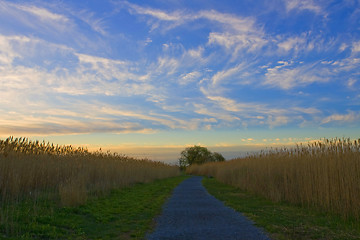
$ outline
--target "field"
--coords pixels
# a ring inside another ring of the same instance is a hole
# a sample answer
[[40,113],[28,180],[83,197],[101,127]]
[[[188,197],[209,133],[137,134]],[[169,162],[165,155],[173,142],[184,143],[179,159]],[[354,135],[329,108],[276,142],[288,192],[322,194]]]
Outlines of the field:
[[[90,152],[86,149],[69,146],[62,146],[20,138],[0,140],[0,238],[13,239],[65,239],[70,236],[74,239],[142,239],[152,226],[154,217],[160,213],[162,205],[175,186],[184,179],[178,167],[142,159],[136,159],[108,152]],[[204,184],[210,193],[235,209],[245,214],[269,232],[274,239],[358,239],[360,234],[360,142],[346,139],[332,139],[319,141],[290,148],[271,149],[249,156],[229,161],[194,165],[187,168],[187,173],[214,177],[218,180],[204,178]]]
[[271,200],[274,202],[287,202],[299,206],[315,209],[327,213],[335,214],[346,220],[360,220],[360,147],[359,140],[351,141],[347,139],[335,139],[331,140],[326,140],[310,143],[306,145],[298,145],[293,148],[288,148],[272,149],[246,157],[220,163],[212,163],[190,166],[186,171],[191,174],[198,174],[208,176],[213,176],[221,182],[231,185]]
[[31,207],[24,210],[32,213],[41,212],[46,205],[60,207],[72,207],[86,204],[87,200],[109,195],[113,190],[131,186],[137,183],[147,183],[159,179],[163,179],[180,175],[179,167],[171,166],[158,162],[154,162],[144,159],[140,160],[108,152],[104,153],[100,151],[92,153],[83,148],[75,148],[71,146],[60,146],[48,143],[29,140],[25,138],[15,139],[11,137],[5,140],[0,140],[0,233],[4,236],[13,236],[22,235],[22,228],[17,224],[19,217],[19,207],[26,203]]

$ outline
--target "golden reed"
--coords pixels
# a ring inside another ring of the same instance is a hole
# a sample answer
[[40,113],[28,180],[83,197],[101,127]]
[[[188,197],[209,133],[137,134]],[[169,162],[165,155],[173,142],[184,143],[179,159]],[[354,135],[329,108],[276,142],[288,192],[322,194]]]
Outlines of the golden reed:
[[144,159],[140,160],[121,155],[108,152],[106,153],[99,151],[92,153],[83,147],[75,148],[71,146],[60,146],[48,143],[36,141],[31,141],[26,138],[16,138],[10,137],[5,140],[0,140],[0,201],[3,203],[17,201],[28,197],[35,198],[40,194],[48,192],[59,194],[61,204],[65,206],[73,206],[85,203],[89,194],[102,194],[108,192],[112,189],[124,187],[139,182],[147,182],[157,179],[180,175],[179,168],[158,162],[154,162]]
[[265,197],[274,201],[285,201],[296,204],[313,207],[321,210],[338,214],[345,219],[352,218],[360,220],[360,140],[351,141],[348,139],[336,139],[328,140],[327,139],[303,145],[301,144],[293,148],[286,148],[272,149],[249,156],[219,163],[211,163],[188,167],[187,172],[192,174],[209,175],[213,176],[222,182],[229,184]]

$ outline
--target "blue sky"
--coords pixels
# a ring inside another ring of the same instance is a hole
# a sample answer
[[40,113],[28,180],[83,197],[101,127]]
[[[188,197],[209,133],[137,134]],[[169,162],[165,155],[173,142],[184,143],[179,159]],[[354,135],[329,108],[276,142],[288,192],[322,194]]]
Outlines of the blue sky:
[[91,1],[0,1],[0,137],[23,136],[64,144],[84,145],[91,149],[99,147],[160,160],[173,160],[185,146],[200,144],[220,152],[229,158],[260,147],[310,141],[324,137],[342,137],[359,138],[360,129],[360,0],[331,1],[327,0],[276,0],[258,1],[254,0],[232,1],[199,0],[185,1],[166,0],[138,1],[95,0]]

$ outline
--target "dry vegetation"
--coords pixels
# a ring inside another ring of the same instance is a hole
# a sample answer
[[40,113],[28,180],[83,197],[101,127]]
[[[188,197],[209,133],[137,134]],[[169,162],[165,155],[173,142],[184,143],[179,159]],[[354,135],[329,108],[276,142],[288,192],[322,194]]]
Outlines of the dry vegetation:
[[360,140],[351,141],[348,139],[333,139],[320,141],[290,148],[273,149],[250,156],[220,163],[211,163],[192,166],[187,169],[188,173],[194,174],[209,175],[213,176],[223,182],[266,197],[274,201],[286,201],[292,203],[316,208],[321,210],[338,214],[345,219],[353,218],[359,221],[360,217]]
[[83,148],[75,148],[71,146],[55,146],[49,143],[34,141],[30,141],[26,138],[15,139],[11,137],[5,140],[0,140],[0,225],[5,224],[11,220],[12,212],[7,206],[26,199],[32,199],[35,205],[38,197],[42,198],[46,197],[57,200],[61,206],[74,206],[85,203],[88,197],[92,195],[101,195],[108,192],[112,189],[124,187],[139,182],[148,182],[153,180],[175,176],[180,174],[178,167],[174,166],[170,166],[159,162],[154,162],[146,160],[139,160],[108,152],[104,153],[100,151],[92,153]]

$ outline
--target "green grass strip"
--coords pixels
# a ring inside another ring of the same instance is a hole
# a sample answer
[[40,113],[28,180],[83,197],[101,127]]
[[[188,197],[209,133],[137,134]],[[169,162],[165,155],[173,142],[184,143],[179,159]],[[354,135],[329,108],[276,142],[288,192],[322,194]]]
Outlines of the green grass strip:
[[355,221],[345,221],[334,215],[322,213],[318,211],[307,208],[292,205],[285,203],[275,203],[255,195],[232,186],[221,183],[215,179],[211,178],[203,178],[203,184],[209,193],[225,203],[228,206],[242,213],[249,218],[254,221],[256,225],[268,232],[271,239],[285,240],[286,239],[293,240],[302,239],[307,240],[311,239],[342,240],[360,239],[360,223]]
[[154,226],[154,218],[161,213],[162,207],[164,203],[178,184],[186,178],[186,176],[181,176],[162,180],[158,180],[151,183],[139,184],[130,187],[112,191],[110,195],[89,199],[86,204],[79,207],[65,208],[58,207],[55,201],[41,201],[36,203],[36,207],[34,208],[34,202],[26,201],[16,205],[15,222],[13,228],[7,231],[13,236],[9,236],[4,229],[0,227],[0,238],[5,239],[104,239],[143,239],[147,232],[152,230]]

